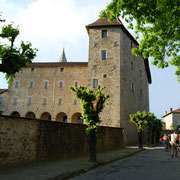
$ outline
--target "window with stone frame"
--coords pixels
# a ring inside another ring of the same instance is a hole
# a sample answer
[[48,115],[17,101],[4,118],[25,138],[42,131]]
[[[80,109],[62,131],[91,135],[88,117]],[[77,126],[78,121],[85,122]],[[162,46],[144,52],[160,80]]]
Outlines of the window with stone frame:
[[59,98],[58,103],[60,106],[62,104],[62,100],[63,99]]
[[101,58],[102,60],[106,60],[107,59],[107,55],[106,50],[102,50],[101,53]]
[[77,100],[75,98],[74,103],[74,105],[77,105]]
[[33,82],[30,82],[30,88],[34,87],[33,86]]
[[13,103],[15,106],[17,103],[17,98],[14,98]]
[[97,88],[98,84],[98,79],[93,79],[93,88]]
[[29,98],[28,101],[28,105],[31,105],[31,98]]
[[63,82],[60,82],[60,83],[59,87],[62,88],[63,86]]
[[44,87],[45,88],[49,87],[48,86],[48,82],[46,80]]
[[64,72],[64,68],[60,68],[60,72]]
[[43,100],[43,104],[46,105],[47,101],[45,97]]
[[103,38],[107,38],[107,30],[102,30],[101,33],[101,37]]
[[19,83],[20,82],[16,81],[15,86],[15,88],[18,88],[19,87]]

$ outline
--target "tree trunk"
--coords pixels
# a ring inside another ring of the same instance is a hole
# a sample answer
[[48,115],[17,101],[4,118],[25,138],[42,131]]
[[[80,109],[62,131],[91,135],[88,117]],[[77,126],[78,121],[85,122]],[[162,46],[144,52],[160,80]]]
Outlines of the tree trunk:
[[142,130],[139,130],[138,132],[138,136],[139,148],[143,148],[142,135]]
[[90,133],[89,135],[88,133],[88,139],[89,153],[89,161],[95,163],[96,161],[96,129],[93,129]]

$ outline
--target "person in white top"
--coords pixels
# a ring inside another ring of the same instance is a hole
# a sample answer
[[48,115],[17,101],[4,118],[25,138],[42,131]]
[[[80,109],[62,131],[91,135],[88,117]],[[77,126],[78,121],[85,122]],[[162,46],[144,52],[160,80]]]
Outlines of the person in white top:
[[172,155],[170,156],[175,157],[173,156],[177,157],[178,147],[178,142],[179,138],[176,132],[176,131],[172,134],[171,135],[171,139],[172,151]]

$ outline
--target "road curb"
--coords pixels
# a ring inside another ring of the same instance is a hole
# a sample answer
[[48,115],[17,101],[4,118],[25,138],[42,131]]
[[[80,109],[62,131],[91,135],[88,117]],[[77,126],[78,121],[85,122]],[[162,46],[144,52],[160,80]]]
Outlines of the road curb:
[[145,150],[147,149],[143,148],[140,148],[142,149],[139,149],[135,152],[130,153],[122,157],[115,158],[105,162],[102,162],[92,163],[92,166],[86,169],[84,168],[73,172],[61,174],[61,175],[51,178],[47,179],[48,180],[66,180],[70,178],[72,178],[76,176],[80,175],[89,171],[95,169],[99,167],[104,166],[110,163],[115,162],[115,161],[124,159],[132,156]]

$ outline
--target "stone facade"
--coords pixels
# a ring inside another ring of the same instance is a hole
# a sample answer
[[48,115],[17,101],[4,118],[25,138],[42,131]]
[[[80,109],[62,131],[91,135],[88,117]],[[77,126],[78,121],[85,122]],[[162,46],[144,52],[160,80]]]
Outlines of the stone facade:
[[76,82],[78,86],[81,85],[87,86],[87,79],[88,75],[87,68],[87,63],[56,63],[58,64],[52,63],[47,64],[41,63],[33,63],[21,72],[16,74],[16,77],[13,81],[12,85],[8,88],[6,101],[8,102],[8,106],[2,107],[2,111],[4,111],[6,115],[12,115],[12,113],[18,112],[21,117],[28,117],[33,118],[33,113],[36,118],[47,120],[73,122],[77,123],[81,113],[81,107],[79,101],[76,100],[74,93],[69,90],[69,86],[74,86]]
[[[122,24],[119,19],[115,20],[112,24],[104,20],[99,20],[94,23],[87,26],[87,28],[89,35],[89,48],[88,71],[88,87],[92,89],[94,85],[94,81],[98,80],[99,84],[103,86],[107,87],[106,92],[110,95],[110,99],[108,100],[101,116],[102,121],[103,120],[102,124],[105,125],[117,127],[121,127],[125,128],[125,143],[132,144],[137,141],[137,130],[134,124],[129,121],[129,114],[144,110],[149,111],[149,83],[151,83],[151,79],[148,70],[148,62],[141,57],[134,56],[131,52],[132,48],[137,47],[138,44],[133,38],[126,30],[122,28]],[[104,59],[102,58],[104,51],[106,58]],[[106,33],[105,37],[103,37],[103,33]]]
[[[67,122],[75,122],[77,123],[81,114],[81,110],[79,102],[77,100],[77,105],[73,104],[75,99],[74,93],[69,91],[69,86],[77,84],[86,86],[89,88],[96,90],[97,83],[106,87],[105,92],[111,96],[106,102],[105,107],[101,116],[102,121],[101,125],[115,127],[120,127],[125,128],[125,144],[133,144],[137,142],[137,131],[135,125],[129,121],[129,114],[144,110],[149,111],[149,85],[151,82],[151,77],[148,62],[148,60],[144,60],[143,58],[134,56],[131,52],[132,48],[139,46],[137,42],[125,28],[118,18],[111,23],[106,19],[100,19],[86,27],[89,37],[89,56],[88,63],[71,63],[63,61],[61,56],[59,63],[34,63],[30,65],[20,73],[17,74],[12,85],[8,90],[8,109],[4,112],[10,116],[13,112],[19,112],[21,117],[34,117],[42,119],[50,119],[56,121],[65,121],[67,116]],[[61,105],[57,104],[61,98]],[[31,89],[30,87],[30,83],[33,82]],[[65,71],[61,72],[63,67]],[[46,104],[42,103],[46,100]],[[17,102],[13,103],[15,99]],[[62,85],[62,88],[58,87]],[[31,99],[31,105],[29,102]]]
[[[6,165],[15,164],[37,160],[48,159],[54,159],[66,157],[70,157],[79,155],[83,155],[88,153],[88,147],[86,134],[85,130],[86,126],[82,124],[63,123],[61,122],[45,121],[36,119],[16,118],[18,117],[0,116],[0,148],[0,167]],[[105,127],[99,126],[97,133],[97,152],[119,148],[124,147],[124,138],[123,136],[124,132],[123,128],[117,128]]]

